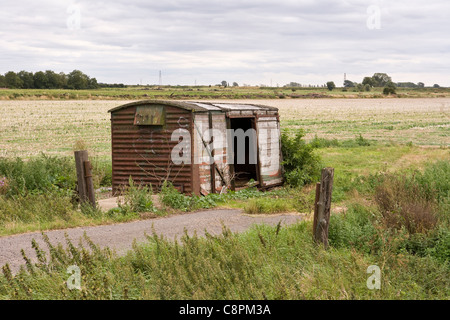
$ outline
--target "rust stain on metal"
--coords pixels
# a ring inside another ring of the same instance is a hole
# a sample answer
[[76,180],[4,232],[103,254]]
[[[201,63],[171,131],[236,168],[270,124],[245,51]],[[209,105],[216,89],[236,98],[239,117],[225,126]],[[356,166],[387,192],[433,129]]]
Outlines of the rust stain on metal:
[[141,106],[137,107],[134,120],[134,125],[165,125],[165,114],[163,106],[153,106]]

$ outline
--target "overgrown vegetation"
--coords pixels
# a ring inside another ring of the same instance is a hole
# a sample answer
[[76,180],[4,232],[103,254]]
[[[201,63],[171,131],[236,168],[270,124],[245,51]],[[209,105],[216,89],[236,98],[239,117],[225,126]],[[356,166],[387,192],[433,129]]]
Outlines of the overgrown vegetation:
[[360,134],[353,139],[343,140],[319,138],[317,135],[310,142],[306,142],[304,138],[305,134],[303,130],[298,130],[294,131],[287,131],[283,132],[281,138],[283,159],[282,163],[284,168],[286,181],[290,186],[299,187],[312,183],[320,179],[320,171],[324,165],[320,156],[315,149],[333,147],[345,148],[366,147],[377,144],[376,142],[367,140]]
[[249,214],[267,214],[282,213],[291,211],[295,211],[291,204],[287,199],[283,198],[275,198],[266,197],[260,198],[252,199],[247,202],[244,207],[244,211]]
[[285,177],[288,184],[295,187],[300,187],[318,180],[320,173],[321,165],[320,158],[314,151],[314,145],[310,143],[306,143],[304,140],[304,130],[298,130],[293,137],[284,131],[281,136],[282,151],[283,159],[282,164],[285,171]]
[[[85,236],[84,244],[76,246],[68,240],[66,248],[61,245],[55,247],[44,237],[51,256],[46,260],[40,247],[33,242],[39,260],[35,265],[24,255],[26,264],[17,274],[13,274],[7,265],[2,268],[3,273],[0,277],[0,297],[7,299],[262,299],[444,299],[448,297],[450,284],[448,259],[442,260],[430,254],[422,256],[402,250],[402,239],[392,238],[388,231],[375,223],[376,217],[371,209],[356,205],[344,215],[333,216],[330,227],[330,247],[327,251],[315,245],[311,238],[311,222],[305,222],[287,227],[257,226],[242,234],[235,234],[224,228],[223,233],[217,236],[208,234],[203,238],[186,234],[179,241],[172,242],[156,235],[149,237],[147,243],[136,245],[123,257],[118,257],[108,249],[100,249]],[[381,290],[367,290],[367,266],[378,264],[382,271]],[[77,265],[81,271],[81,290],[69,290],[66,284],[68,280],[67,267]]]
[[[54,191],[61,192],[65,194],[69,191],[74,191],[76,186],[76,172],[73,158],[69,157],[51,156],[41,153],[40,156],[30,158],[25,160],[20,158],[11,159],[7,158],[0,158],[0,177],[8,179],[8,189],[6,193],[7,196],[15,196],[20,195],[45,193]],[[111,185],[111,165],[94,158],[92,162],[93,166],[94,186],[97,188]]]
[[[18,158],[12,159],[0,158],[0,181],[4,182],[0,186],[0,234],[7,234],[80,225],[87,223],[93,219],[101,223],[104,217],[101,211],[87,206],[80,206],[76,193],[76,176],[74,160],[71,158],[42,155],[25,160]],[[97,188],[110,185],[111,167],[95,159],[93,160],[94,186]]]
[[31,193],[26,195],[17,195],[9,197],[0,196],[0,229],[1,229],[10,223],[20,224],[41,223],[49,222],[58,219],[68,221],[71,217],[73,213],[73,208],[70,195],[65,195],[55,192],[50,192],[45,194],[35,194]]
[[117,208],[110,209],[107,213],[107,215],[118,220],[129,218],[138,217],[138,213],[150,213],[161,214],[154,206],[152,197],[153,193],[152,189],[148,186],[138,185],[135,184],[131,177],[130,177],[128,186],[123,186],[121,193],[121,197],[119,197],[118,206]]
[[377,141],[371,141],[365,138],[360,134],[353,139],[340,140],[336,139],[332,139],[320,138],[316,135],[310,143],[313,148],[318,148],[339,147],[346,148],[359,147],[375,145]]
[[[289,192],[287,189],[274,190],[267,192],[261,192],[255,187],[234,191],[229,190],[226,193],[220,194],[211,193],[206,196],[186,195],[179,192],[171,183],[166,181],[163,185],[159,196],[161,203],[166,206],[166,208],[170,210],[172,209],[186,212],[201,209],[207,209],[228,204],[234,201],[246,203],[249,201],[260,200],[269,203],[273,200],[276,201],[279,196],[283,197],[285,202]],[[291,204],[284,207],[287,210],[277,210],[277,212],[283,212],[290,211],[286,208],[292,208]],[[264,213],[276,213],[268,211]]]
[[76,173],[73,163],[67,158],[57,157],[53,157],[42,154],[40,156],[25,161],[20,158],[12,159],[0,158],[0,176],[5,176],[8,180],[9,187],[6,195],[10,196],[15,195],[25,195],[31,193],[40,193],[53,191],[74,189],[76,184]]
[[[428,165],[422,170],[403,170],[396,174],[380,173],[369,175],[356,186],[361,195],[375,200],[370,202],[355,198],[350,202],[345,213],[332,215],[330,223],[330,246],[328,251],[316,246],[312,241],[310,220],[288,227],[257,226],[242,234],[234,234],[225,228],[221,235],[215,236],[207,234],[205,239],[186,234],[175,243],[157,236],[149,237],[147,243],[136,245],[126,256],[120,257],[108,249],[100,249],[87,239],[77,247],[67,239],[66,246],[55,246],[46,240],[50,256],[45,258],[42,249],[33,242],[39,261],[33,264],[25,255],[25,266],[15,274],[5,265],[0,278],[0,297],[6,299],[445,299],[449,296],[450,278],[450,237],[448,212],[450,183],[448,161],[439,161]],[[179,210],[192,210],[214,206],[231,201],[243,200],[248,213],[274,213],[294,209],[298,211],[311,209],[313,191],[285,188],[264,193],[253,188],[225,194],[212,194],[206,197],[187,197],[167,183],[160,194],[160,201],[168,208]],[[54,214],[62,219],[69,218],[75,213],[70,210],[70,198],[50,195],[43,201],[42,194],[29,193],[10,202],[12,196],[0,196],[3,221],[31,221],[36,218],[44,222]],[[130,214],[154,209],[151,189],[136,185],[131,181],[117,216]],[[367,290],[367,266],[377,264],[382,270],[381,290]],[[81,290],[68,290],[66,283],[68,279],[67,268],[72,265],[80,267],[82,277]],[[424,219],[415,219],[429,214],[435,218],[432,224],[424,223]],[[97,215],[96,211],[87,210],[84,214]],[[35,212],[41,212],[42,216],[35,217]],[[409,193],[410,189],[414,191],[414,198]]]
[[418,171],[379,175],[365,182],[370,185],[366,188],[373,196],[375,201],[372,206],[357,204],[351,205],[345,215],[338,215],[332,216],[330,224],[330,243],[336,247],[356,248],[368,254],[380,255],[386,252],[397,255],[406,253],[421,257],[430,257],[438,260],[450,269],[450,219],[449,210],[450,196],[449,161],[440,161],[427,165],[424,171]]

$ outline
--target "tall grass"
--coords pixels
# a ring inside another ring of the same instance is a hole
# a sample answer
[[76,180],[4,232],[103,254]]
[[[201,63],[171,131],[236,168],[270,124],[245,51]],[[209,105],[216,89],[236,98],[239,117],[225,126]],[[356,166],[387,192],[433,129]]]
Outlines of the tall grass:
[[339,140],[335,138],[333,139],[320,138],[316,135],[309,143],[315,148],[319,148],[340,147],[344,148],[363,147],[370,146],[376,144],[376,141],[366,139],[360,134],[353,139]]
[[423,171],[414,171],[409,173],[397,174],[386,174],[379,180],[379,184],[374,187],[375,193],[375,200],[385,221],[389,226],[398,228],[405,227],[410,234],[417,233],[424,233],[435,228],[440,223],[448,226],[450,219],[450,161],[436,161],[438,162],[428,164]]
[[318,180],[320,176],[321,160],[320,156],[315,153],[315,146],[310,143],[305,143],[304,138],[305,134],[303,130],[296,130],[295,135],[291,135],[287,132],[283,132],[281,136],[282,153],[283,159],[282,163],[285,173],[284,173],[286,181],[289,185],[296,187],[301,187]]
[[447,210],[449,202],[450,179],[446,170],[450,164],[446,161],[439,161],[427,165],[424,171],[418,171],[379,175],[372,186],[374,190],[374,205],[370,206],[357,204],[351,205],[345,215],[332,216],[330,222],[330,244],[340,248],[355,248],[367,254],[379,255],[408,253],[416,256],[434,258],[450,269],[450,229],[449,219],[450,211]]
[[[40,153],[42,155],[25,160],[18,158],[13,159],[5,158],[0,158],[0,178],[5,177],[8,179],[8,189],[6,193],[8,196],[17,195],[25,195],[31,193],[45,193],[55,191],[61,191],[65,194],[67,190],[74,191],[76,186],[76,171],[73,157],[50,156]],[[93,173],[94,187],[107,186],[111,185],[111,163],[102,161],[96,158],[92,158],[93,168]]]
[[[21,271],[13,275],[8,266],[3,266],[3,273],[0,277],[0,298],[7,299],[225,299],[421,299],[442,299],[447,297],[450,280],[446,275],[447,266],[431,258],[422,258],[411,255],[388,255],[384,261],[352,249],[332,247],[327,250],[316,246],[311,239],[311,223],[303,223],[287,227],[256,226],[244,234],[235,234],[224,228],[222,234],[215,236],[208,234],[203,238],[186,234],[179,241],[172,242],[156,235],[149,237],[146,243],[133,246],[126,256],[119,257],[110,250],[98,248],[85,237],[83,244],[76,246],[67,240],[65,248],[53,245],[46,240],[50,257],[44,258],[42,249],[33,243],[39,259],[35,265],[27,258]],[[366,286],[368,265],[379,264],[382,270],[382,290],[369,290]],[[81,290],[68,290],[66,283],[68,279],[67,266],[76,265],[81,269]]]
[[19,158],[13,159],[0,158],[0,176],[5,176],[9,182],[9,187],[7,195],[23,195],[30,193],[48,192],[58,190],[75,189],[76,179],[76,175],[75,166],[69,158],[48,156],[42,153],[39,157],[35,157],[26,161]]
[[375,199],[383,218],[383,222],[389,227],[398,229],[405,228],[410,234],[419,233],[425,233],[435,228],[438,221],[436,205],[434,201],[424,198],[421,192],[421,186],[404,177],[400,177],[392,175],[385,180],[385,182],[376,188]]
[[[355,200],[344,214],[331,215],[329,230],[329,249],[325,250],[312,241],[311,222],[303,222],[287,227],[256,226],[241,235],[224,228],[222,234],[202,237],[186,234],[175,242],[156,235],[149,237],[145,243],[137,244],[124,256],[117,256],[112,250],[99,248],[86,237],[78,246],[67,240],[65,245],[54,246],[45,238],[48,254],[33,241],[38,261],[33,263],[24,255],[25,266],[14,275],[6,264],[0,275],[0,299],[318,299],[448,299],[450,292],[450,239],[448,206],[450,185],[448,161],[441,161],[428,165],[423,171],[378,174],[361,182],[367,196],[374,200],[372,204]],[[55,191],[56,196],[28,192],[24,195],[0,196],[0,225],[20,221],[26,223],[37,219],[44,223],[53,219],[71,219],[75,213],[70,210],[70,196]],[[225,201],[240,199],[248,203],[269,204],[266,209],[258,207],[258,212],[269,211],[279,206],[283,209],[291,195],[287,189],[264,193],[252,189],[205,197],[188,197],[167,184],[160,200],[168,207],[188,210],[215,205]],[[149,203],[151,193],[134,186],[135,190],[129,194],[129,205],[136,210]],[[378,265],[381,269],[381,290],[368,290],[366,268],[371,265]],[[68,290],[66,283],[68,279],[67,266],[78,265],[82,273],[81,290]],[[432,224],[426,224],[417,212],[436,218]]]
[[[0,158],[0,212],[0,234],[4,235],[46,229],[63,228],[95,223],[122,221],[139,218],[131,214],[127,215],[104,214],[99,208],[93,208],[87,205],[79,205],[76,189],[76,173],[74,159],[70,157],[55,157],[42,154],[38,157],[34,157],[26,160],[18,158],[14,159]],[[151,193],[141,192],[135,188],[127,190],[125,200],[121,209],[126,209],[127,213],[132,212],[153,211],[151,199]],[[109,186],[111,177],[111,165],[94,157],[92,162],[93,168],[94,187]]]
[[161,203],[168,209],[173,209],[186,212],[201,209],[207,209],[219,206],[219,205],[228,203],[231,201],[247,201],[248,199],[268,197],[273,196],[278,194],[286,196],[286,190],[276,190],[268,192],[261,192],[255,187],[244,189],[237,191],[227,191],[227,193],[219,194],[212,193],[205,196],[199,196],[193,195],[189,196],[181,193],[169,182],[165,181],[161,189],[159,196]]
[[6,224],[11,222],[18,223],[31,223],[35,222],[39,223],[48,222],[55,219],[69,220],[73,212],[73,206],[71,202],[72,198],[69,196],[65,196],[55,193],[49,193],[47,194],[30,194],[23,196],[15,196],[8,198],[0,196],[0,228]]
[[244,211],[249,214],[268,214],[281,213],[286,212],[295,211],[292,204],[288,199],[282,198],[275,198],[266,197],[260,198],[250,199],[244,206]]

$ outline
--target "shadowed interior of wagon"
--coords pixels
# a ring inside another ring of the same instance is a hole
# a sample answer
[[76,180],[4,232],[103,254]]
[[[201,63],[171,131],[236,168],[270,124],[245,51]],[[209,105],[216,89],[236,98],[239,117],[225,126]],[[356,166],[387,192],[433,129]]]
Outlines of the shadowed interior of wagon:
[[[248,186],[250,181],[254,179],[256,185],[259,183],[257,175],[257,161],[252,161],[254,157],[250,157],[250,153],[256,157],[256,153],[257,151],[255,138],[248,134],[245,138],[245,155],[240,160],[238,156],[239,156],[238,146],[239,142],[238,137],[234,137],[233,149],[234,153],[233,161],[234,169],[234,184],[236,189]],[[234,130],[242,129],[245,132],[252,132],[248,129],[255,129],[254,119],[250,118],[235,118],[230,120],[230,128]]]

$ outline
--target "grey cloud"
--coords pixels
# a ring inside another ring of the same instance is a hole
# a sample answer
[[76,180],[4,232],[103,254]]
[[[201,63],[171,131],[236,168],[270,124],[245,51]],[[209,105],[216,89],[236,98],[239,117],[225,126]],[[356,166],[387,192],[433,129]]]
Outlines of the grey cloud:
[[[267,74],[280,78],[274,80],[282,84],[292,81],[310,82],[334,80],[339,82],[344,72],[361,75],[366,73],[387,72],[393,75],[410,73],[412,82],[441,73],[436,82],[450,86],[446,75],[450,72],[448,64],[450,42],[447,18],[450,7],[446,1],[430,0],[424,5],[423,1],[360,1],[356,0],[294,1],[245,0],[241,1],[161,1],[125,0],[104,2],[80,1],[47,1],[38,2],[26,1],[5,1],[0,17],[3,22],[0,32],[0,74],[9,71],[51,69],[66,71],[81,69],[101,81],[135,83],[142,78],[144,82],[157,83],[157,71],[163,68],[166,80],[176,83],[193,83],[194,76],[203,83],[216,83],[226,78],[242,82],[257,84],[264,82]],[[368,6],[379,4],[381,15],[381,30],[369,30],[366,25]],[[79,30],[67,29],[68,7],[73,3],[81,9],[81,25]]]

